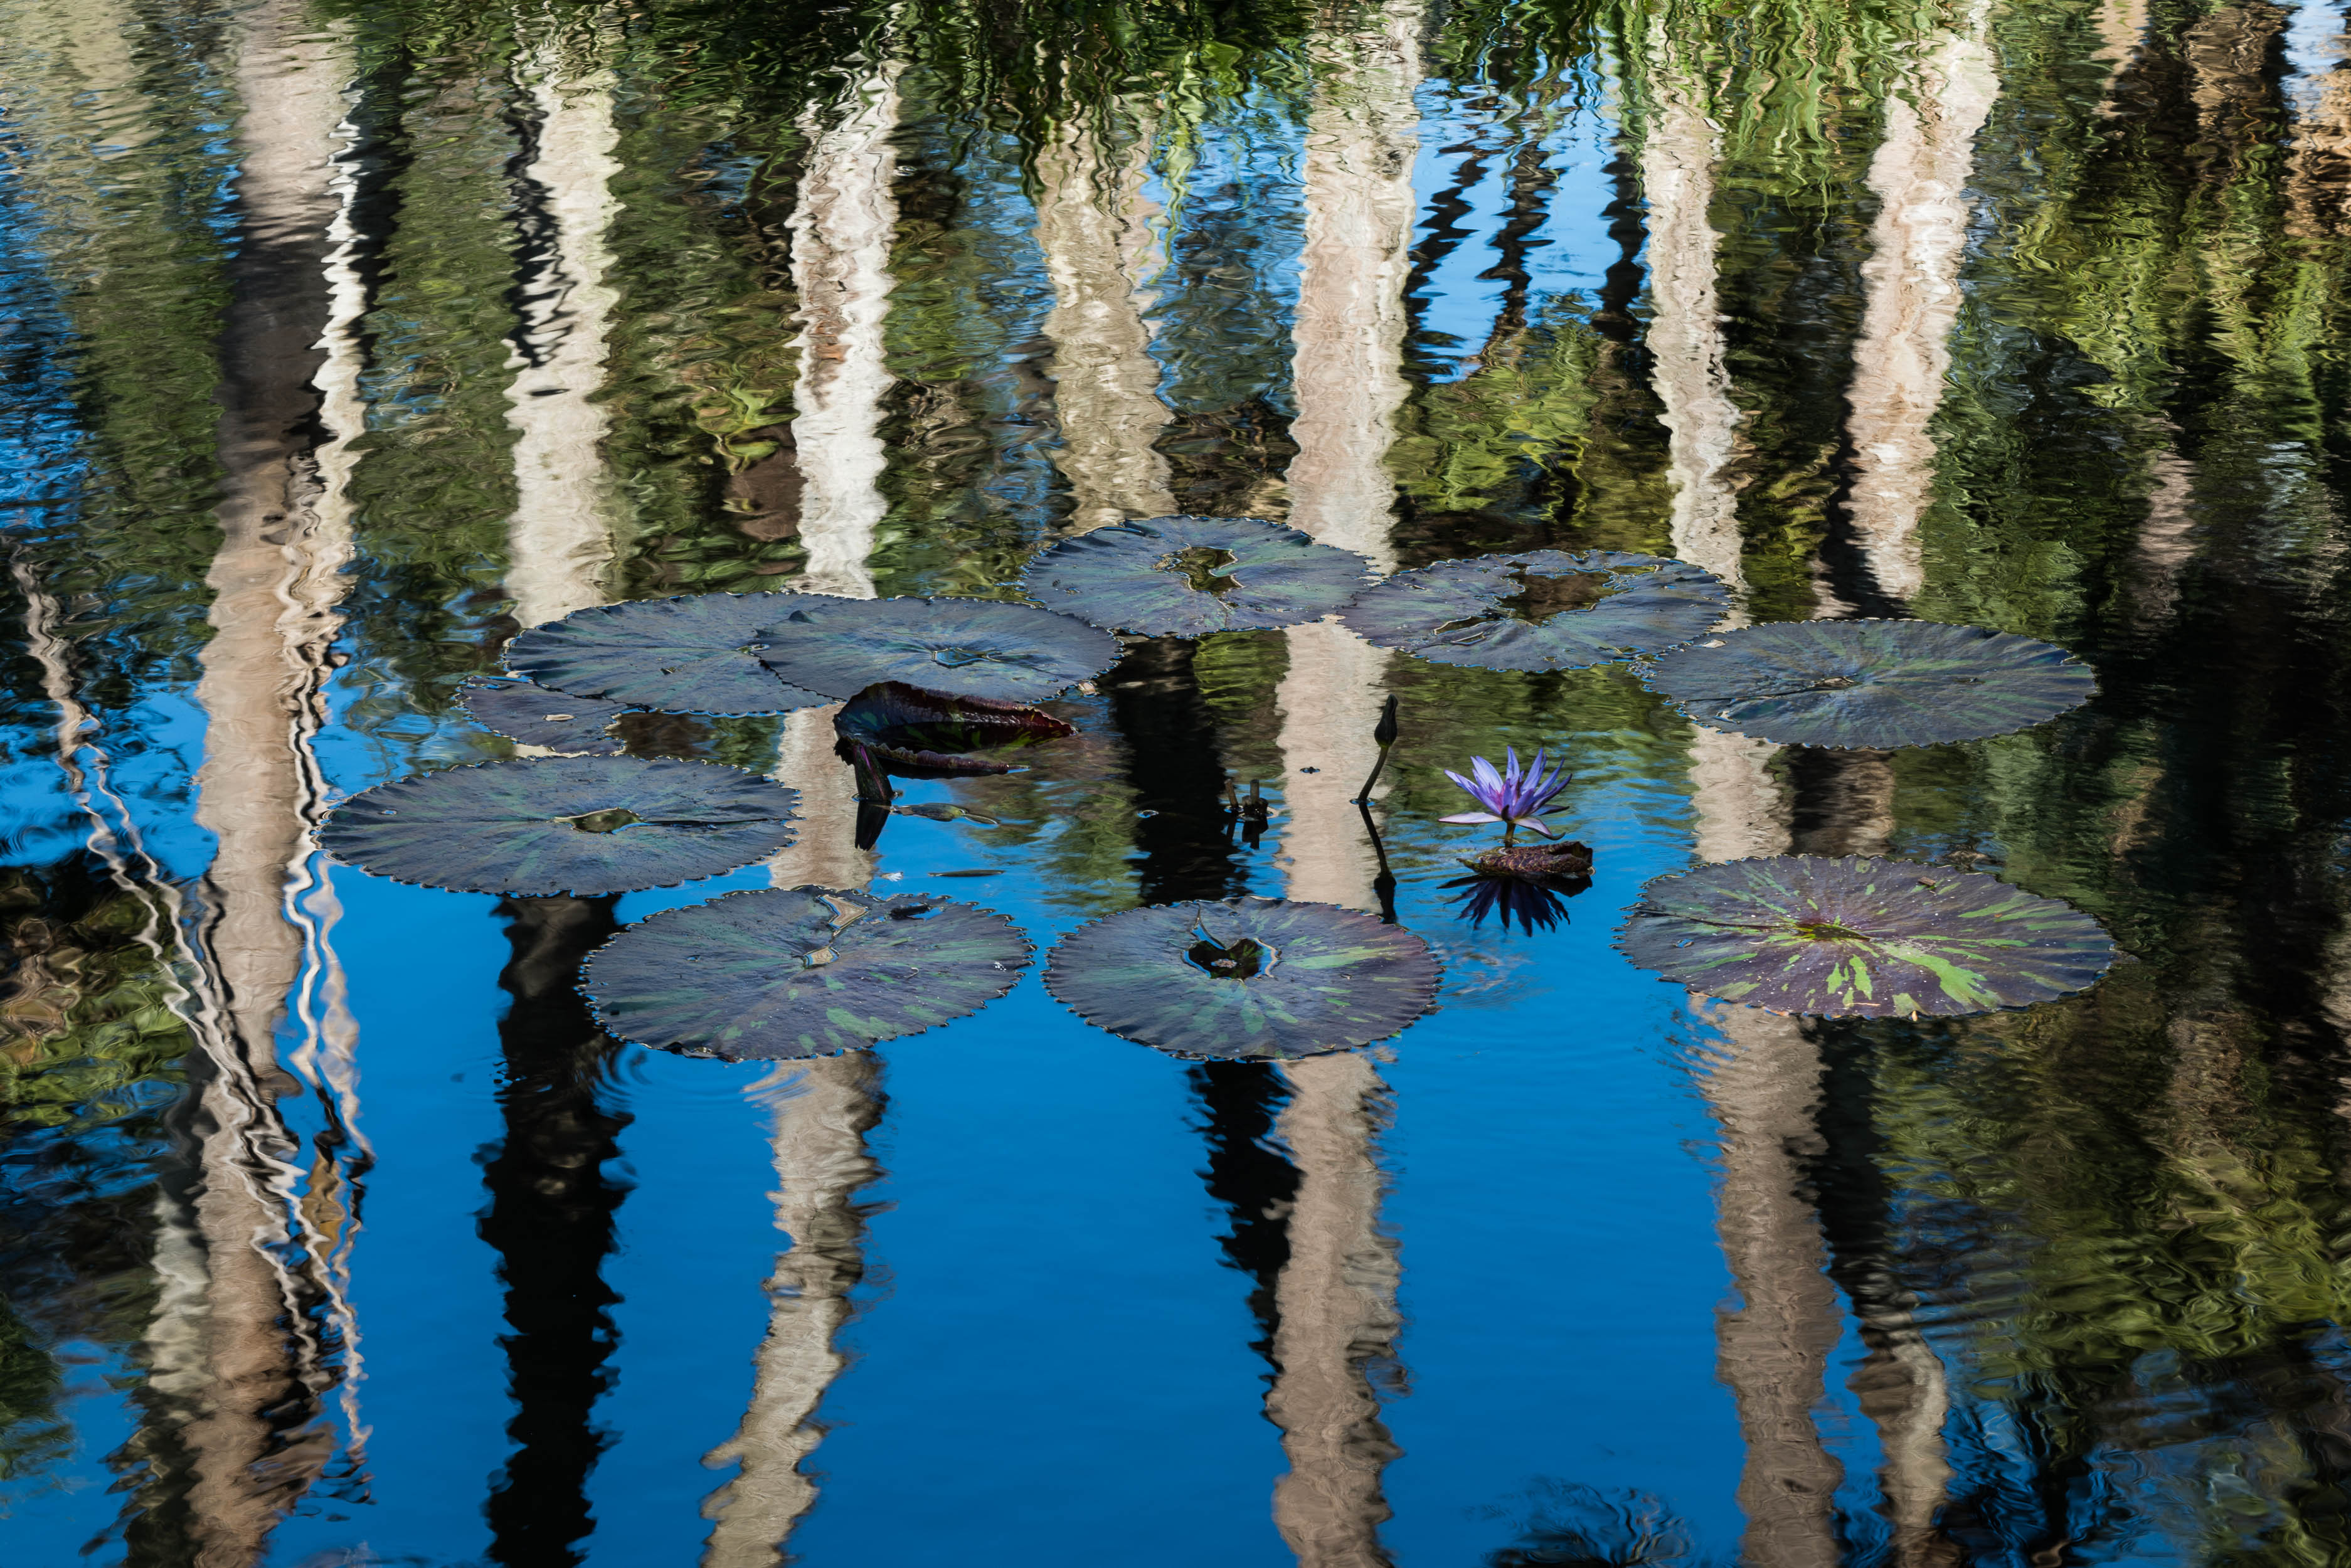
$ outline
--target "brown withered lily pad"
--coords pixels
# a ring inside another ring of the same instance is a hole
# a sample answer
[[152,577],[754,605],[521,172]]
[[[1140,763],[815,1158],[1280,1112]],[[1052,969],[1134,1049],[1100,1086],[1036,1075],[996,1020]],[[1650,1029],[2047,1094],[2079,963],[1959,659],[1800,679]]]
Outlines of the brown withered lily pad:
[[1019,765],[971,754],[1023,747],[1074,735],[1073,726],[1024,704],[931,691],[895,681],[868,686],[842,707],[834,721],[845,760],[859,747],[891,771],[912,777],[945,777],[1009,773]]
[[1461,863],[1480,875],[1515,878],[1522,880],[1548,880],[1589,879],[1593,862],[1593,850],[1582,843],[1570,841],[1493,847],[1474,857],[1462,857]]

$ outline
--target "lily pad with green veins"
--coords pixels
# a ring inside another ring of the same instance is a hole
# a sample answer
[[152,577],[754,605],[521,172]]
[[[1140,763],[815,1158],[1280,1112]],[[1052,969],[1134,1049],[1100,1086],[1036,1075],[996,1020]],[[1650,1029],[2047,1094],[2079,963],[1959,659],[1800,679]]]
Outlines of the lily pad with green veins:
[[1322,545],[1299,530],[1262,519],[1176,516],[1102,528],[1061,541],[1033,559],[1024,572],[1023,586],[1040,603],[1103,628],[1149,636],[1196,637],[1220,632],[1277,629],[1311,622],[1340,611],[1377,580],[1369,560],[1354,552]]
[[1134,909],[1091,923],[1067,936],[1050,953],[1044,983],[1052,995],[1083,1018],[1113,1034],[1183,1058],[1207,1060],[1290,1060],[1364,1045],[1396,1034],[1433,1007],[1441,966],[1420,937],[1366,915],[1329,904],[1244,898],[1223,902],[1197,901]]
[[459,705],[476,724],[510,739],[567,756],[618,756],[624,750],[622,743],[611,731],[622,716],[641,710],[603,699],[560,693],[530,681],[517,679],[484,679],[470,683],[457,692]]
[[1498,670],[1561,670],[1588,667],[1659,651],[1703,634],[1722,619],[1730,600],[1721,580],[1695,565],[1657,556],[1599,549],[1576,552],[1540,549],[1443,561],[1395,574],[1363,594],[1341,617],[1347,625],[1376,646],[1397,649],[1435,663]]
[[829,698],[779,680],[758,657],[759,629],[804,604],[852,602],[823,595],[712,593],[590,607],[519,634],[507,647],[504,663],[509,672],[551,688],[662,712],[733,716],[773,715],[824,704]]
[[1109,668],[1121,655],[1117,639],[1074,618],[1013,602],[964,598],[899,598],[865,601],[828,600],[800,607],[760,631],[763,661],[781,680],[843,700],[878,683],[893,682],[959,695],[1027,704],[1047,699]]
[[1769,623],[1725,632],[1661,656],[1642,670],[1643,682],[1703,725],[1775,743],[1843,748],[1891,748],[1966,740],[2005,734],[2047,721],[2087,700],[2096,690],[2094,672],[2057,646],[2036,639],[1970,626],[1909,621],[1829,620]]
[[2061,901],[2032,895],[1989,875],[1902,861],[1795,855],[1708,864],[1649,882],[1614,943],[1634,963],[1707,995],[1784,1013],[1832,1017],[1956,1016],[2029,1006],[2087,989],[2116,959],[2116,947],[2095,918]]
[[615,757],[516,758],[419,775],[362,791],[335,808],[321,828],[320,842],[335,858],[391,880],[453,890],[517,896],[598,895],[673,885],[736,870],[789,844],[799,792],[742,769],[689,760]]
[[971,1014],[1012,988],[1034,950],[1009,919],[991,910],[931,895],[885,896],[806,885],[733,893],[709,903],[659,913],[623,931],[584,962],[581,985],[601,1025],[616,1037],[681,1053],[730,1061],[799,1060],[830,1055],[925,1030]]

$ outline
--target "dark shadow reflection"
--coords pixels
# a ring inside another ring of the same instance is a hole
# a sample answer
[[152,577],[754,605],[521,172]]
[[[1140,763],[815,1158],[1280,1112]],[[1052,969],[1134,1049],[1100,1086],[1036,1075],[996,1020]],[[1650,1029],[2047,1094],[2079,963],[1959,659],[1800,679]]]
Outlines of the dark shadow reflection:
[[1122,662],[1101,681],[1128,754],[1128,779],[1134,791],[1137,812],[1134,841],[1140,859],[1140,902],[1145,904],[1230,897],[1244,890],[1232,829],[1233,814],[1225,807],[1226,774],[1213,715],[1199,690],[1193,668],[1196,643],[1177,637],[1141,640],[1129,647]]
[[490,1199],[479,1233],[497,1251],[510,1333],[503,1338],[515,1414],[506,1429],[516,1449],[493,1483],[485,1511],[494,1535],[487,1560],[512,1568],[569,1568],[584,1560],[576,1545],[592,1531],[585,1483],[611,1437],[592,1422],[594,1406],[614,1381],[607,1364],[617,1343],[610,1308],[619,1299],[601,1278],[603,1261],[614,1249],[615,1214],[628,1188],[606,1172],[618,1155],[617,1134],[631,1118],[607,1108],[599,1093],[613,1044],[597,1027],[574,987],[580,961],[618,930],[614,898],[510,898],[500,904],[513,954],[498,982],[513,999],[499,1030],[505,1069],[498,1095],[507,1135],[483,1166]]

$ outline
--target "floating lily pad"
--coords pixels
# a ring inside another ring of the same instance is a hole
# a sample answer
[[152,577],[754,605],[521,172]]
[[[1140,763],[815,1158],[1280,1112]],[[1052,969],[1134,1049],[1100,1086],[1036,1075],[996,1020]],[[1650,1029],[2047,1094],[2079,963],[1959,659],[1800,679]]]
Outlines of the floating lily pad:
[[929,690],[1020,703],[1042,701],[1109,668],[1121,654],[1115,638],[1080,621],[1024,604],[964,598],[820,600],[799,608],[760,631],[763,662],[781,679],[835,698],[847,698],[879,682],[899,682]]
[[454,890],[519,896],[605,894],[672,885],[738,869],[790,843],[797,791],[741,769],[688,760],[622,758],[517,758],[420,775],[366,790],[337,807],[321,828],[321,843],[336,858],[392,880]]
[[1705,994],[1791,1014],[1872,1017],[1971,1014],[2032,1005],[2085,989],[2116,961],[2116,948],[2096,919],[2062,902],[2024,893],[1987,875],[1900,861],[1799,855],[1709,864],[1648,883],[1615,944],[1635,963]]
[[2094,673],[2058,646],[2034,639],[1969,626],[1908,621],[1832,620],[1770,623],[1730,632],[1667,654],[1643,671],[1643,680],[1702,724],[1756,738],[1785,744],[1848,748],[1901,747],[1970,739],[2008,733],[2046,721],[2086,700],[2096,689]]
[[1443,561],[1394,575],[1362,595],[1342,616],[1346,624],[1376,646],[1400,649],[1435,663],[1490,669],[1557,670],[1582,668],[1652,653],[1701,635],[1723,618],[1729,592],[1719,580],[1697,566],[1660,557],[1613,550],[1570,552],[1543,549]]
[[871,686],[846,704],[834,719],[836,731],[847,746],[861,746],[895,773],[926,777],[1009,773],[1017,765],[967,755],[974,752],[1024,747],[1074,735],[1074,727],[1027,705],[962,696],[888,682]]
[[1354,1047],[1393,1036],[1431,1009],[1441,967],[1421,938],[1368,915],[1327,904],[1243,898],[1227,902],[1190,902],[1131,910],[1093,922],[1065,936],[1050,956],[1044,982],[1052,995],[1090,1021],[1121,1037],[1187,1059],[1289,1060]]
[[906,894],[886,897],[812,886],[735,893],[706,904],[659,913],[624,931],[586,960],[582,986],[604,1028],[614,1036],[684,1054],[727,1060],[797,1060],[834,1054],[926,1030],[972,1013],[1011,988],[1034,951],[1010,920],[993,911],[935,896]]
[[823,704],[829,698],[780,681],[758,657],[759,630],[802,605],[854,602],[823,595],[713,593],[590,607],[517,635],[507,647],[504,663],[511,673],[559,690],[664,712],[735,716],[770,715]]
[[599,698],[563,694],[527,680],[487,679],[470,683],[457,693],[460,706],[477,723],[495,733],[521,743],[565,755],[617,756],[624,749],[611,729],[622,716],[641,710]]
[[1343,608],[1375,580],[1371,564],[1359,554],[1317,543],[1299,530],[1261,519],[1178,516],[1102,528],[1060,542],[1032,559],[1023,577],[1024,588],[1042,604],[1104,628],[1151,636],[1195,637],[1220,632],[1276,629],[1314,621]]

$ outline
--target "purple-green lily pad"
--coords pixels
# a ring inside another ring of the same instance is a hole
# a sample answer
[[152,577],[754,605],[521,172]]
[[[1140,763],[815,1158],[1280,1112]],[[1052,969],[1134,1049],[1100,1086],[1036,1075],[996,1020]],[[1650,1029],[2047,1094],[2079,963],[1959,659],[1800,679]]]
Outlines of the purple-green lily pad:
[[509,672],[554,689],[661,712],[732,716],[772,715],[824,704],[829,698],[778,679],[759,659],[759,630],[801,605],[853,602],[822,595],[712,593],[590,607],[521,633],[507,644],[504,661]]
[[1827,620],[1768,623],[1729,632],[1666,654],[1642,669],[1642,680],[1701,724],[1770,742],[1827,747],[1890,748],[1981,738],[2038,725],[2085,702],[2095,690],[2095,674],[2060,647],[2035,639],[1977,627],[1914,621]]
[[804,605],[760,630],[761,660],[779,679],[842,700],[881,682],[898,682],[928,690],[1019,703],[1043,701],[1109,668],[1121,655],[1117,639],[1074,618],[1016,602],[964,598],[897,598],[865,601],[821,600]]
[[1433,1007],[1441,967],[1426,943],[1408,931],[1335,904],[1242,897],[1226,902],[1196,901],[1134,909],[1092,922],[1065,937],[1050,954],[1044,982],[1052,995],[1083,1018],[1113,1034],[1183,1058],[1199,1060],[1290,1060],[1361,1046],[1398,1033]]
[[520,743],[570,756],[618,756],[625,749],[611,729],[621,716],[642,710],[600,698],[561,693],[524,679],[492,679],[473,681],[457,692],[459,705],[474,721],[492,732]]
[[335,808],[321,828],[320,842],[335,858],[394,881],[452,890],[516,896],[597,895],[669,886],[739,869],[791,843],[798,791],[738,768],[689,760],[616,757],[507,759],[414,776],[362,791]]
[[1341,619],[1374,645],[1401,650],[1433,663],[1499,670],[1563,670],[1587,667],[1650,653],[1701,635],[1719,622],[1729,604],[1729,591],[1719,579],[1692,564],[1652,555],[1601,549],[1576,552],[1540,549],[1442,561],[1395,574],[1361,595]]
[[1708,864],[1649,882],[1614,943],[1634,963],[1704,994],[1784,1013],[1830,1017],[1956,1016],[2029,1006],[2087,989],[2116,959],[2116,946],[2095,918],[2061,901],[2031,894],[1988,875],[1901,861],[1795,855]]
[[994,911],[935,896],[905,894],[888,897],[808,885],[734,893],[709,903],[662,912],[623,931],[584,962],[581,985],[604,1029],[617,1037],[684,1054],[733,1061],[799,1060],[834,1054],[927,1030],[971,1014],[1011,988],[1034,950],[1009,919]]
[[1370,562],[1359,554],[1319,543],[1297,529],[1258,518],[1176,516],[1105,527],[1059,542],[1032,559],[1023,576],[1023,586],[1040,604],[1106,629],[1150,636],[1196,637],[1221,632],[1278,629],[1311,622],[1341,610],[1376,580]]

